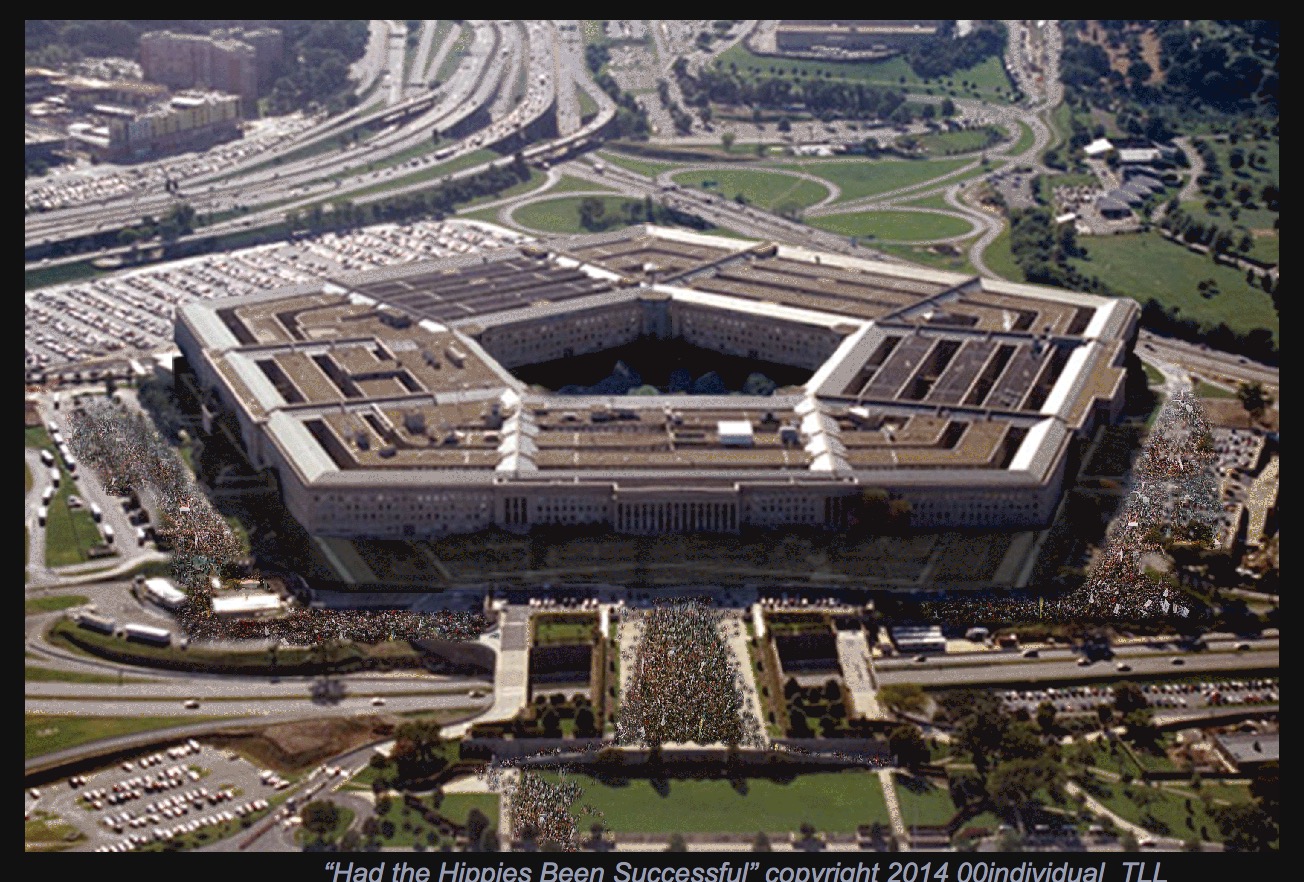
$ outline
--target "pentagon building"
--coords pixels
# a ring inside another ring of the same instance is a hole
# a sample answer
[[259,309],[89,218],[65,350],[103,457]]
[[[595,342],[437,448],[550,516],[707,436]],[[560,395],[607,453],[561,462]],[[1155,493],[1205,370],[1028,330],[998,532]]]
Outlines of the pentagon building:
[[[354,274],[244,298],[187,304],[179,313],[176,338],[203,398],[206,421],[222,409],[233,415],[252,463],[276,470],[288,509],[314,534],[356,538],[431,537],[489,527],[523,531],[536,524],[598,523],[628,534],[804,524],[843,527],[856,518],[869,488],[910,502],[912,526],[1026,528],[1048,524],[1062,491],[1067,450],[1073,436],[1118,418],[1123,404],[1126,358],[1135,340],[1139,311],[1135,302],[818,253],[782,244],[747,242],[653,227],[640,228]],[[728,354],[796,366],[811,372],[804,385],[780,387],[774,395],[565,396],[534,391],[510,372],[520,366],[604,350],[644,338],[673,338]]]

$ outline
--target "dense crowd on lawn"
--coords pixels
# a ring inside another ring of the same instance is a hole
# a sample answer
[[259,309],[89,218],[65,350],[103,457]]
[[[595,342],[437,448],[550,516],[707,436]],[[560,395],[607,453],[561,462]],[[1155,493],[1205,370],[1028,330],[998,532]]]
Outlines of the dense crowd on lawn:
[[926,612],[946,622],[963,623],[1010,620],[1082,621],[1113,617],[1130,620],[1158,617],[1188,617],[1191,611],[1169,588],[1146,573],[1145,557],[1162,554],[1165,540],[1182,540],[1208,546],[1214,538],[1220,506],[1214,469],[1215,451],[1211,429],[1198,399],[1187,390],[1173,395],[1165,404],[1134,467],[1134,485],[1083,586],[1066,597],[1049,600],[980,599],[927,604]]
[[502,774],[499,769],[491,773],[490,788],[503,792],[508,802],[511,821],[511,834],[514,840],[533,843],[540,847],[547,846],[575,852],[579,849],[577,822],[570,808],[582,794],[583,789],[578,783],[564,779],[555,784],[545,781],[536,773],[523,769],[515,781],[504,785],[501,780],[492,780]]
[[742,681],[725,645],[719,613],[697,602],[679,602],[653,607],[641,615],[636,664],[619,716],[618,740],[624,743],[659,745],[665,743],[755,743],[760,741],[755,719],[742,713],[745,699]]
[[72,412],[70,445],[79,459],[96,470],[109,493],[124,495],[131,493],[152,496],[157,506],[158,534],[174,547],[174,573],[179,583],[188,590],[203,587],[212,573],[223,571],[240,557],[240,543],[230,527],[197,486],[189,470],[142,414],[130,412],[110,399],[93,399]]
[[374,643],[392,639],[409,640],[428,638],[473,639],[486,628],[485,620],[479,615],[457,612],[420,613],[403,610],[368,611],[295,609],[283,617],[263,622],[221,620],[211,613],[211,578],[229,573],[240,558],[240,545],[229,525],[196,484],[190,472],[143,415],[129,411],[107,399],[93,399],[72,413],[69,442],[78,459],[96,471],[108,492],[120,495],[135,494],[151,497],[158,506],[159,536],[166,536],[173,549],[172,574],[191,599],[177,614],[188,636],[199,638],[278,638],[292,645],[312,645],[328,639]]

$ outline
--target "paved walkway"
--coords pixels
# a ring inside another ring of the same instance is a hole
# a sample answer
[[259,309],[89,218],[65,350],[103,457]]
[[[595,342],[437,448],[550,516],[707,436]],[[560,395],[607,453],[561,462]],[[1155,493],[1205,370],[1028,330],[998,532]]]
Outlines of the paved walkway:
[[765,723],[765,714],[751,665],[747,642],[748,638],[743,623],[744,612],[742,616],[725,618],[721,624],[727,644],[737,665],[742,688],[747,697],[743,712],[752,714],[756,725],[756,730],[764,744],[769,744],[769,739]]
[[851,695],[854,714],[871,719],[889,719],[888,715],[879,705],[868,666],[870,652],[864,630],[838,630],[836,643],[839,660],[846,684]]
[[892,769],[880,769],[878,773],[893,832],[899,842],[904,847],[908,841],[908,834],[903,821],[895,789],[894,773]]

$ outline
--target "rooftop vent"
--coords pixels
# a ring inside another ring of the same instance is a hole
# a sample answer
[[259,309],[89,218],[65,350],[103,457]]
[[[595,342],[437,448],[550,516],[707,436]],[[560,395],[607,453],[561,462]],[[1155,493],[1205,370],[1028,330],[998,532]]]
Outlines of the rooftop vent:
[[381,458],[388,459],[394,457],[397,452],[396,447],[389,445],[379,449],[378,454]]
[[425,415],[419,411],[412,411],[404,414],[404,428],[411,434],[417,435],[425,433],[426,429]]

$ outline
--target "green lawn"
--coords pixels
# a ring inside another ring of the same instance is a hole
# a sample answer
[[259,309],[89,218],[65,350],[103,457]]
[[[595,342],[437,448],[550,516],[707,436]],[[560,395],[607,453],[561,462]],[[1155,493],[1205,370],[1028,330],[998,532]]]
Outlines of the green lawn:
[[929,246],[873,242],[872,247],[876,250],[925,266],[941,270],[977,274],[968,259],[966,243],[959,243],[955,246],[960,254],[952,255],[932,250],[933,246]]
[[1010,147],[1005,150],[1004,153],[1011,156],[1016,156],[1031,148],[1035,142],[1035,135],[1030,127],[1020,122],[1016,122],[1019,132],[1019,136],[1016,142]]
[[614,191],[612,187],[585,179],[563,174],[556,184],[545,192],[552,194],[557,194],[573,192]]
[[33,427],[24,430],[24,446],[48,450],[56,455],[56,462],[60,475],[60,485],[49,505],[46,529],[46,564],[52,567],[85,562],[90,559],[86,551],[101,541],[100,529],[86,508],[74,510],[68,508],[67,499],[77,489],[71,475],[66,469],[44,427]]
[[320,838],[314,833],[310,833],[301,827],[296,831],[295,840],[302,845],[306,843],[324,842],[329,843],[334,842],[347,830],[354,820],[355,814],[352,809],[336,804],[337,812],[336,824]]
[[58,284],[92,278],[107,274],[110,270],[103,270],[93,266],[88,260],[74,262],[32,270],[25,270],[24,283],[25,291]]
[[87,553],[89,549],[101,542],[99,527],[89,512],[84,508],[73,510],[67,506],[67,497],[72,495],[73,486],[71,478],[60,462],[59,467],[62,474],[60,486],[49,506],[46,529],[46,564],[52,567],[81,563],[91,559]]
[[[459,207],[457,211],[459,215],[471,215],[471,210],[486,203],[495,202],[528,193],[538,189],[546,183],[547,179],[546,174],[532,168],[529,179],[512,186],[497,194],[490,194],[477,197]],[[495,214],[497,210],[493,210],[489,214]]]
[[916,824],[926,826],[940,826],[948,823],[957,811],[947,788],[938,786],[927,780],[898,773],[894,775],[896,786],[896,793],[903,820],[907,827]]
[[612,150],[605,150],[596,154],[603,160],[635,173],[650,177],[655,177],[662,173],[679,167],[680,163],[664,162],[643,159]]
[[51,595],[42,597],[31,598],[25,599],[25,615],[28,615],[58,611],[81,605],[89,602],[89,598],[82,595]]
[[736,69],[738,73],[769,77],[776,71],[779,75],[824,78],[863,82],[911,91],[958,97],[973,97],[1008,103],[1011,86],[1000,58],[991,57],[968,69],[937,79],[923,79],[917,76],[906,61],[899,56],[876,62],[851,61],[845,62],[763,57],[749,52],[741,42],[720,54],[716,64],[725,69]]
[[58,815],[39,809],[32,813],[32,819],[25,822],[24,837],[25,851],[55,851],[70,847],[74,844],[86,838],[84,833],[75,826],[66,822]]
[[[521,207],[512,215],[516,223],[526,228],[543,232],[562,233],[582,233],[587,232],[580,224],[579,207],[582,197],[572,196],[536,201]],[[603,204],[608,216],[621,217],[621,206],[630,198],[622,196],[596,197]],[[625,223],[616,223],[610,229],[621,227]]]
[[850,160],[822,160],[776,166],[777,168],[804,171],[828,181],[842,190],[834,204],[922,184],[951,173],[975,161],[970,159],[918,160],[878,160],[854,159]]
[[[1246,283],[1244,273],[1233,268],[1216,264],[1210,259],[1163,239],[1157,232],[1081,238],[1078,243],[1087,248],[1088,259],[1073,259],[1074,265],[1088,276],[1097,276],[1120,295],[1132,297],[1142,303],[1152,296],[1164,305],[1178,307],[1181,316],[1214,326],[1223,321],[1234,332],[1243,333],[1258,327],[1271,329],[1276,341],[1279,337],[1279,321],[1269,294]],[[1203,279],[1214,279],[1221,293],[1208,300],[1198,291],[1197,284]]]
[[220,719],[212,716],[159,717],[103,717],[68,715],[25,714],[25,755],[26,759],[108,738]]
[[983,252],[982,259],[989,269],[998,274],[1003,278],[1010,281],[1020,282],[1024,281],[1024,275],[1022,270],[1015,261],[1010,248],[1010,230],[1008,224],[992,243]]
[[499,795],[495,793],[461,793],[445,795],[438,812],[444,817],[460,825],[464,825],[472,808],[477,808],[490,819],[492,826],[497,827],[499,816]]
[[435,80],[443,85],[451,77],[470,50],[473,38],[473,29],[467,25],[461,25],[460,31],[449,51],[436,74]]
[[980,129],[952,132],[937,132],[913,137],[930,156],[937,157],[978,151],[1009,138],[1009,133],[997,126],[988,126]]
[[580,116],[581,120],[586,120],[596,115],[599,109],[598,103],[583,89],[576,85],[575,90],[579,105]]
[[592,621],[584,622],[566,622],[544,617],[536,618],[535,629],[535,642],[541,644],[550,643],[579,643],[590,642],[596,633],[597,617],[595,616]]
[[[1083,785],[1085,790],[1098,801],[1126,820],[1140,825],[1156,833],[1183,839],[1196,836],[1206,841],[1222,841],[1222,834],[1200,797],[1191,795],[1195,791],[1174,789],[1167,787],[1144,787],[1137,783],[1130,785],[1129,791],[1134,794],[1144,791],[1152,800],[1143,806],[1140,800],[1126,795],[1124,785],[1092,777]],[[1242,786],[1236,787],[1224,786],[1216,798],[1228,801],[1249,801],[1248,787]]]
[[1164,375],[1157,369],[1148,363],[1143,361],[1142,365],[1149,385],[1163,385],[1165,381]]
[[894,241],[930,240],[964,235],[973,232],[972,225],[967,221],[953,216],[930,212],[890,211],[873,211],[821,216],[807,219],[808,224],[822,230],[846,236],[879,238]]
[[746,201],[767,211],[790,212],[797,211],[818,203],[829,195],[829,189],[813,181],[780,172],[742,169],[714,169],[683,172],[672,176],[676,183],[706,190],[734,201],[740,194]]
[[147,681],[135,677],[123,678],[120,682],[117,676],[74,671],[61,670],[25,665],[25,681],[30,682],[66,682],[89,683],[138,683]]
[[388,821],[393,827],[392,835],[379,837],[381,842],[387,847],[412,850],[414,845],[418,841],[432,850],[443,844],[451,844],[451,840],[443,839],[436,828],[428,824],[422,815],[407,806],[401,797],[390,797],[384,812],[377,811],[374,817],[383,825]]
[[[331,198],[315,204],[327,205],[342,198],[355,199],[362,196],[409,186],[414,184],[441,179],[446,175],[501,158],[500,154],[486,148],[482,148],[471,153],[460,156],[434,166],[404,175],[392,178],[370,185],[334,194]],[[311,206],[304,206],[300,210],[305,211]]]
[[24,465],[25,477],[25,493],[29,493],[31,491],[33,484],[33,480],[30,468],[25,461]]
[[1221,386],[1215,385],[1203,380],[1201,380],[1195,384],[1194,393],[1197,397],[1202,398],[1223,399],[1236,397],[1236,393]]
[[[859,825],[889,820],[878,776],[864,769],[845,772],[802,774],[789,783],[747,778],[743,794],[724,779],[676,779],[668,781],[665,796],[658,793],[647,779],[632,779],[624,785],[605,785],[586,775],[567,775],[585,789],[572,809],[584,830],[591,821],[579,812],[587,805],[600,812],[606,828],[618,832],[674,833],[683,832],[776,833],[794,831],[807,821],[823,832],[854,832]],[[557,772],[542,772],[542,777],[550,783],[558,782]]]

